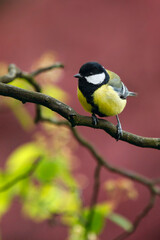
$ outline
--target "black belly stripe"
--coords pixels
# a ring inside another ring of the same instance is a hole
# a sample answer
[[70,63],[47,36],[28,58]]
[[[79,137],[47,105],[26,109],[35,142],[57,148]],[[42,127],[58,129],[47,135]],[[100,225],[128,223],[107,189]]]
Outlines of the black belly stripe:
[[80,90],[86,99],[88,104],[89,103],[92,107],[92,113],[99,115],[101,117],[103,117],[107,116],[99,112],[99,110],[98,106],[94,104],[93,99],[93,94],[95,90],[96,90],[103,85],[103,83],[98,85],[96,85],[89,83],[85,80],[79,80],[78,86]]

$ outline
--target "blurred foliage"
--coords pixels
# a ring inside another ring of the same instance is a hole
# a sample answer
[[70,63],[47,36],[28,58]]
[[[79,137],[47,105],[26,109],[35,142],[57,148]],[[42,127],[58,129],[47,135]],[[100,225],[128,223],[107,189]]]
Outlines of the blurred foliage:
[[[83,200],[81,194],[82,190],[82,184],[77,179],[76,175],[73,171],[78,160],[74,154],[76,144],[68,128],[61,126],[52,125],[47,123],[43,123],[37,128],[33,123],[31,110],[20,102],[10,98],[2,98],[1,107],[6,106],[10,108],[25,131],[30,131],[32,135],[32,141],[17,147],[7,160],[5,168],[0,170],[0,219],[8,211],[14,198],[18,196],[21,202],[22,212],[31,219],[37,222],[47,220],[51,224],[61,224],[69,227],[69,233],[68,240],[96,240],[108,222],[105,220],[111,220],[122,228],[128,231],[132,228],[131,222],[122,216],[114,212],[120,203],[129,199],[133,200],[137,197],[137,193],[132,182],[125,179],[110,180],[104,183],[104,188],[108,197],[105,201],[97,204],[94,209],[94,213],[92,221],[88,230],[86,223],[91,210],[89,206],[83,206]],[[56,98],[64,102],[68,100],[67,94],[55,84],[62,75],[62,69],[55,69],[37,77],[37,82],[41,85],[43,92]],[[57,58],[55,52],[47,52],[42,56],[32,65],[31,70],[35,69],[53,64]],[[27,89],[32,89],[31,85],[23,79],[17,79],[10,84]],[[46,108],[42,107],[42,114],[46,117],[59,119],[57,115]],[[0,75],[7,73],[7,64],[0,62]]]

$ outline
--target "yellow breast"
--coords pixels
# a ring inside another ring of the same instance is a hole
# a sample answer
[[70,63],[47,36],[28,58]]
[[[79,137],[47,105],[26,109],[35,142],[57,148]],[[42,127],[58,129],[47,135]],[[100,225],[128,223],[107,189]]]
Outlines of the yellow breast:
[[[122,112],[126,105],[126,99],[121,99],[118,94],[118,93],[114,91],[112,87],[108,85],[102,85],[101,87],[96,90],[93,94],[93,99],[94,105],[98,107],[99,112],[106,116],[113,116],[118,114]],[[92,107],[89,103],[88,104],[86,99],[78,87],[77,92],[78,98],[81,104],[86,111],[92,113]]]
[[118,93],[114,91],[112,87],[108,85],[102,85],[101,87],[96,90],[93,94],[94,102],[94,104],[98,106],[99,112],[107,116],[113,116],[118,114],[122,112],[126,105],[126,99],[121,99],[118,94]]

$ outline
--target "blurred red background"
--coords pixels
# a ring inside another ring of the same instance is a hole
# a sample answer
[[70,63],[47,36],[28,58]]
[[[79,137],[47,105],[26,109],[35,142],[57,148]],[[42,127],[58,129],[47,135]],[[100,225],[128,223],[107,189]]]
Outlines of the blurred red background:
[[[160,73],[159,63],[160,59],[160,33],[159,29],[160,15],[160,2],[156,0],[139,0],[131,1],[123,0],[77,1],[71,0],[67,1],[63,0],[8,0],[0,2],[0,62],[14,63],[22,69],[27,71],[33,62],[46,51],[52,50],[57,52],[60,61],[65,64],[64,75],[59,85],[70,94],[70,105],[81,114],[86,114],[78,102],[76,95],[77,83],[73,76],[82,64],[90,60],[99,62],[119,75],[130,90],[138,92],[138,97],[129,99],[126,109],[120,116],[123,129],[136,134],[152,137],[160,137],[159,122],[160,114],[159,109],[160,93],[159,95],[160,83],[159,79]],[[96,146],[99,152],[113,164],[132,170],[151,178],[156,178],[160,176],[160,162],[158,150],[144,149],[133,146],[121,141],[117,142],[102,131],[79,127],[79,131]],[[46,223],[36,224],[21,216],[18,201],[16,201],[10,211],[3,219],[1,223],[2,235],[4,240],[33,239],[64,239],[66,235],[66,229],[60,227],[52,228]],[[25,134],[9,111],[1,112],[0,125],[0,131],[1,167],[13,149],[30,138],[29,134]],[[158,199],[154,208],[143,221],[135,234],[127,239],[136,240],[160,239],[160,202]],[[88,176],[89,184],[84,193],[85,203],[88,205],[92,189],[95,162],[85,149],[79,147],[76,154],[81,160],[80,172],[84,173]],[[118,211],[133,220],[136,215],[147,201],[149,196],[146,190],[141,186],[137,185],[139,192],[138,201],[123,203]],[[119,228],[108,222],[108,227],[101,236],[101,239],[111,239],[120,232]],[[102,182],[114,175],[108,174],[104,171],[101,178]],[[105,196],[102,190],[98,200],[103,200]],[[115,118],[108,118],[112,122],[116,123]]]

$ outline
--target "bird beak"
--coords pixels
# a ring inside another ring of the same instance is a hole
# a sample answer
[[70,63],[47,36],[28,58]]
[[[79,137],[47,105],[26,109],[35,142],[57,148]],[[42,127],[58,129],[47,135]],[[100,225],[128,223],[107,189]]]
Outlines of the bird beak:
[[78,74],[74,75],[75,78],[82,78],[82,76],[79,72]]

